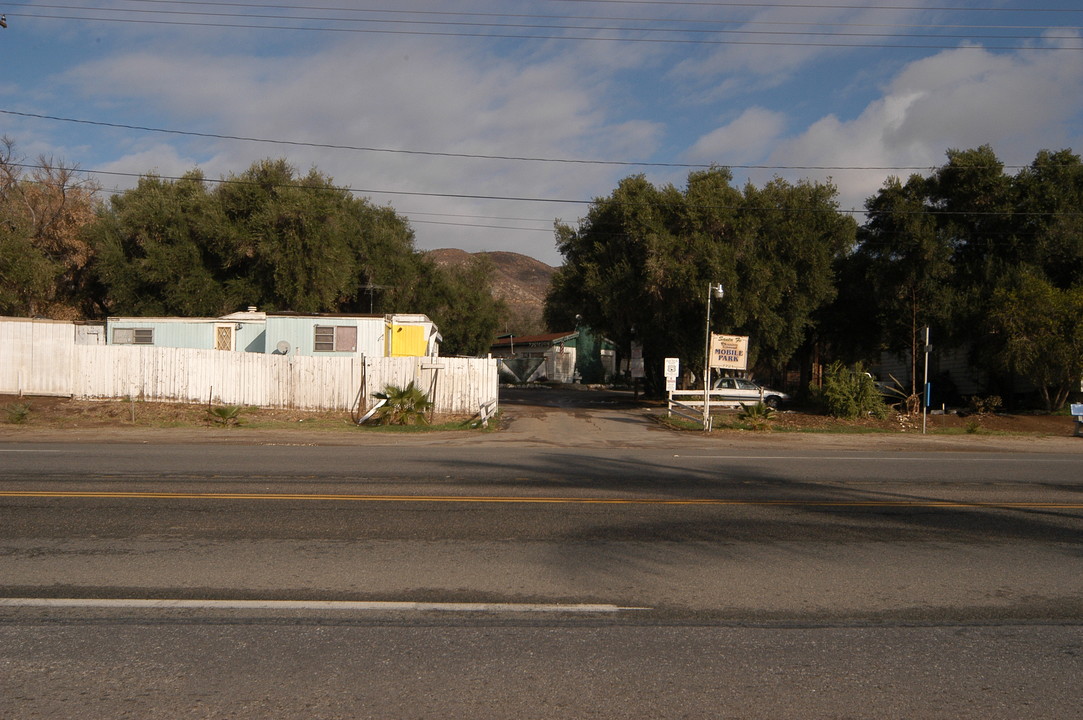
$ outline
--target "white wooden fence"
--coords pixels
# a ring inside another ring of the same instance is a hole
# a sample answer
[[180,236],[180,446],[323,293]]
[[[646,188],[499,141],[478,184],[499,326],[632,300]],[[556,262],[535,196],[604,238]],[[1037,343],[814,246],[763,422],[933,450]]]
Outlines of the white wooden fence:
[[498,401],[497,361],[492,359],[450,358],[389,358],[289,356],[208,350],[76,344],[75,326],[70,323],[0,318],[0,394],[67,396],[92,399],[135,397],[146,400],[322,410],[364,410],[371,402],[371,395],[389,384],[404,385],[412,381],[428,394],[438,413],[475,414],[483,406]]

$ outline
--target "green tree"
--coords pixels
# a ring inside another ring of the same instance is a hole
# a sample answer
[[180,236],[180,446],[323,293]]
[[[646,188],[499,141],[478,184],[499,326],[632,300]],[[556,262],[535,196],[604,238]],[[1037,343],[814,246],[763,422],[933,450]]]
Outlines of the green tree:
[[672,186],[656,188],[639,175],[624,179],[609,197],[596,200],[578,228],[557,224],[558,247],[565,260],[547,297],[546,318],[550,326],[568,326],[576,316],[626,349],[632,339],[643,343],[648,385],[658,390],[663,356],[680,356],[685,367],[702,368],[708,285],[720,282],[726,289],[725,299],[716,305],[711,320],[712,331],[750,335],[750,355],[760,369],[777,370],[786,364],[811,331],[815,311],[834,296],[833,262],[852,245],[855,229],[853,221],[838,214],[833,186],[775,180],[760,190],[749,185],[743,193],[733,188],[730,171],[719,168],[690,174],[684,192]]
[[868,308],[875,308],[875,323],[869,323],[879,330],[886,349],[897,354],[908,354],[911,360],[910,377],[910,393],[916,393],[922,328],[926,326],[942,327],[942,321],[951,306],[952,250],[937,230],[935,217],[928,207],[928,182],[915,174],[903,185],[898,178],[890,177],[879,192],[866,203],[867,221],[859,233],[860,245],[856,253],[867,274],[866,279],[873,290]]
[[359,266],[355,243],[362,230],[358,215],[349,206],[365,201],[354,199],[348,191],[336,188],[331,179],[313,170],[301,178],[284,159],[259,161],[241,175],[232,175],[216,189],[215,195],[229,224],[232,252],[231,263],[253,296],[249,302],[273,310],[290,310],[307,313],[335,311],[358,295]]
[[1022,170],[1013,178],[1015,223],[1015,236],[1018,240],[1018,249],[1014,259],[1038,270],[1058,288],[1068,288],[1083,284],[1083,163],[1078,155],[1068,150],[1053,152],[1042,150],[1030,166]]
[[833,301],[836,295],[835,265],[838,259],[853,250],[857,226],[852,219],[839,213],[835,198],[837,191],[833,185],[805,181],[795,184],[776,179],[761,188],[746,186],[741,214],[742,226],[739,243],[747,249],[736,257],[737,283],[729,303],[740,315],[734,317],[734,327],[750,337],[752,356],[758,367],[770,371],[780,371],[807,340],[814,326],[817,311]]
[[[708,281],[700,246],[695,239],[678,235],[684,204],[682,194],[671,186],[659,190],[639,175],[623,179],[610,197],[595,200],[578,229],[558,223],[556,229],[558,248],[566,260],[555,276],[547,298],[545,316],[549,327],[573,327],[582,322],[626,348],[632,340],[643,342],[648,384],[658,385],[662,359],[668,352],[682,357],[687,367],[697,355],[702,366],[703,349],[702,330],[703,306],[696,298],[705,292]],[[689,327],[700,327],[698,343]]]
[[95,276],[101,288],[101,305],[107,313],[141,315],[218,315],[252,304],[271,311],[381,313],[426,313],[438,324],[448,353],[476,354],[489,349],[502,308],[490,294],[490,267],[482,263],[451,271],[442,270],[415,250],[409,224],[390,207],[378,207],[339,188],[315,169],[300,177],[285,160],[264,160],[210,189],[197,169],[174,182],[146,175],[136,188],[114,196],[87,233],[96,251]]
[[1013,281],[1000,287],[994,292],[988,328],[1003,340],[997,359],[1005,368],[1026,378],[1036,385],[1047,409],[1051,411],[1062,408],[1071,392],[1078,391],[1083,373],[1083,296],[1083,285],[1061,290],[1046,279],[1025,269]]
[[86,232],[95,250],[94,272],[103,294],[101,305],[109,314],[148,315],[216,316],[233,310],[245,301],[243,286],[230,271],[232,249],[227,242],[230,235],[224,216],[197,169],[173,182],[151,175],[142,177],[134,189],[112,196],[110,206]]

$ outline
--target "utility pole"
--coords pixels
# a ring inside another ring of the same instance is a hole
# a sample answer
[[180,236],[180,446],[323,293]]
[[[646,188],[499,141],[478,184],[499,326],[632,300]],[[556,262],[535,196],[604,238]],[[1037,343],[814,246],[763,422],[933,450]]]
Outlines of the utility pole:
[[922,431],[925,435],[926,430],[928,407],[931,397],[931,389],[928,381],[929,357],[931,352],[930,335],[930,329],[928,325],[923,329],[924,347],[924,367],[923,390],[923,414]]

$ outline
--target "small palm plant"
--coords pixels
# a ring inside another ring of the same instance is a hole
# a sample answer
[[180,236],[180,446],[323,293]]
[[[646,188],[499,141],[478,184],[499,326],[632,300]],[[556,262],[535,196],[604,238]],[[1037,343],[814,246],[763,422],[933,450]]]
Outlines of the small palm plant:
[[739,414],[739,419],[746,421],[753,430],[765,430],[770,426],[770,422],[775,414],[775,410],[763,402],[759,402],[754,404],[748,405],[741,403],[742,410]]
[[373,394],[373,398],[386,401],[376,412],[375,420],[381,424],[388,425],[401,425],[428,424],[427,413],[432,409],[433,405],[424,392],[412,382],[404,387],[389,385],[385,386],[384,390]]
[[235,425],[240,423],[240,415],[242,408],[239,406],[218,406],[220,407],[209,408],[208,413],[212,421],[218,424],[225,425]]

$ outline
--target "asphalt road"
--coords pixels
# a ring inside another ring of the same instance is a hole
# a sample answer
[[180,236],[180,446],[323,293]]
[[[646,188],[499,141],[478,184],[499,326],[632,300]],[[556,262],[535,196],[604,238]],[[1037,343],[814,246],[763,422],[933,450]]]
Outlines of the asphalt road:
[[720,440],[671,433],[644,419],[639,409],[617,397],[551,397],[507,406],[508,427],[492,435],[289,442],[279,438],[185,438],[186,442],[28,442],[19,438],[0,441],[0,717],[622,717],[983,717],[1081,717],[1076,686],[1083,673],[1083,458],[1075,445],[898,443],[783,439]]

